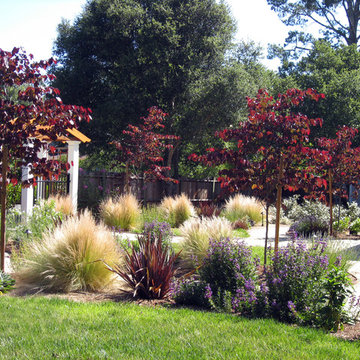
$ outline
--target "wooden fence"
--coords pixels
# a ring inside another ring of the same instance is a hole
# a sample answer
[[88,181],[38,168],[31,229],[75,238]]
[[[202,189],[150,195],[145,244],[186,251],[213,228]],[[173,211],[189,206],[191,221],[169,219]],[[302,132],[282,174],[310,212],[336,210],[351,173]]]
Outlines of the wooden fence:
[[[130,182],[131,190],[137,197],[140,202],[147,203],[157,203],[161,201],[164,196],[173,196],[183,193],[189,197],[192,202],[196,203],[204,201],[215,200],[221,191],[220,184],[217,180],[204,180],[180,179],[178,184],[161,182],[162,181],[146,182],[141,179],[132,178]],[[102,171],[90,172],[80,171],[79,178],[79,202],[80,208],[90,206],[91,208],[91,203],[100,201],[99,199],[112,195],[124,193],[125,177],[124,173],[114,173]]]

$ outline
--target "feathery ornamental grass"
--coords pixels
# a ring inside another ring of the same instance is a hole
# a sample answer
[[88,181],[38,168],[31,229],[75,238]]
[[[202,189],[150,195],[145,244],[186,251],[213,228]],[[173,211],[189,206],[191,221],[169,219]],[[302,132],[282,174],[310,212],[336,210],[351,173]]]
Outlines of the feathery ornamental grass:
[[109,198],[109,199],[103,201],[100,205],[100,216],[103,220],[105,224],[111,227],[121,228],[123,230],[130,230],[136,228],[137,225],[140,219],[140,207],[138,202],[135,196],[131,194],[127,194],[120,196],[116,199]]
[[57,196],[50,196],[47,201],[52,202],[50,201],[54,201],[55,205],[55,211],[56,211],[66,216],[69,216],[74,215],[75,211],[72,201],[71,197],[69,195],[67,196],[55,195]]
[[167,215],[169,223],[174,227],[178,227],[191,217],[196,215],[196,212],[189,198],[185,194],[181,194],[174,197],[165,197],[162,201],[160,207],[164,210]]
[[259,201],[255,198],[246,196],[238,194],[227,200],[224,211],[224,216],[233,223],[240,219],[250,219],[255,223],[259,223],[262,219],[262,215],[263,207]]
[[210,240],[219,240],[222,238],[230,238],[233,234],[233,230],[231,224],[227,219],[218,217],[210,217],[212,218],[191,219],[187,221],[180,227],[180,231],[183,238],[182,244],[183,248],[183,253],[184,258],[190,259],[194,262],[201,262],[208,250]]
[[43,240],[36,242],[29,242],[23,250],[23,261],[17,273],[20,282],[33,288],[46,291],[65,292],[81,290],[96,291],[110,284],[114,277],[106,268],[102,262],[97,260],[101,259],[112,265],[116,259],[118,262],[119,255],[115,241],[110,231],[103,225],[97,225],[90,212],[86,211],[77,218],[73,217],[65,221],[53,231],[45,234]]

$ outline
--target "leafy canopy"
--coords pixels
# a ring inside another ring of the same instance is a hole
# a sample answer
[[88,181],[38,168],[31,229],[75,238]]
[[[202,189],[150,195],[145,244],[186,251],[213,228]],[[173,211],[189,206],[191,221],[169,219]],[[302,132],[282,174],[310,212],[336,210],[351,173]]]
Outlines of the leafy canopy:
[[23,166],[30,165],[30,172],[35,178],[24,181],[25,186],[36,181],[36,176],[48,177],[50,175],[59,175],[64,166],[59,161],[39,158],[40,149],[48,147],[47,141],[55,141],[60,135],[67,135],[67,128],[76,128],[80,120],[90,121],[90,110],[82,107],[64,104],[59,96],[59,89],[49,86],[49,82],[55,78],[45,72],[54,62],[53,58],[47,61],[32,62],[32,55],[28,56],[24,51],[14,47],[11,53],[0,49],[0,144],[3,157],[6,150],[8,161],[12,166],[4,168],[0,165],[1,170],[7,172],[7,178],[16,183],[18,179],[18,170]]

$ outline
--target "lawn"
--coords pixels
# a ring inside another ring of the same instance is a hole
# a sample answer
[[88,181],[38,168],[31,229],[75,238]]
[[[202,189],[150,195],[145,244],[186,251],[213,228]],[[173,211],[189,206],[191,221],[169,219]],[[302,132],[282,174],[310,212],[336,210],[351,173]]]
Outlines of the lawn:
[[341,340],[317,330],[281,324],[273,320],[251,320],[231,315],[179,308],[150,307],[129,303],[100,302],[82,303],[54,298],[40,297],[26,297],[22,298],[4,296],[0,298],[0,311],[3,316],[0,325],[0,359],[196,359],[347,359],[359,359],[360,343]]

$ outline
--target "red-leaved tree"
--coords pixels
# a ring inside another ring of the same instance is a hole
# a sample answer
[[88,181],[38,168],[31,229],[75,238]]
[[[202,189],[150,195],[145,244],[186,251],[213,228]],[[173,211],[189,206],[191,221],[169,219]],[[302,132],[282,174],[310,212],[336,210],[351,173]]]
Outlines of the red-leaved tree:
[[172,141],[181,139],[178,136],[161,134],[161,130],[165,128],[164,122],[167,114],[155,106],[148,109],[149,113],[147,117],[142,117],[143,122],[140,126],[128,125],[126,130],[123,131],[123,139],[120,141],[114,141],[113,143],[119,152],[118,160],[125,165],[125,191],[130,192],[130,173],[137,174],[139,171],[144,177],[145,181],[160,180],[178,182],[167,175],[171,168],[163,165],[166,150],[173,149]]
[[[245,191],[252,189],[253,193],[265,202],[267,209],[269,205],[276,201],[276,218],[275,251],[278,251],[280,212],[283,189],[294,191],[306,186],[310,177],[307,175],[309,168],[306,146],[308,145],[311,126],[322,126],[322,119],[311,119],[295,109],[307,98],[317,101],[325,96],[311,89],[304,91],[296,89],[290,89],[284,94],[280,94],[276,100],[264,90],[260,90],[255,98],[248,98],[249,115],[247,121],[240,123],[237,129],[226,129],[216,134],[227,143],[222,150],[208,149],[208,154],[201,156],[191,155],[191,159],[203,162],[208,165],[215,165],[226,164],[226,168],[219,172],[221,185],[230,192]],[[229,146],[232,142],[233,146]]]
[[330,219],[329,229],[330,235],[333,235],[333,196],[347,197],[346,185],[352,185],[356,188],[359,188],[360,160],[360,147],[356,148],[352,147],[352,142],[358,131],[359,130],[345,126],[336,133],[336,138],[332,139],[326,138],[321,138],[317,140],[318,149],[312,150],[322,154],[319,156],[311,156],[314,166],[314,172],[323,177],[322,184],[318,179],[318,186],[314,190],[312,196],[322,200],[327,200],[329,205]]
[[59,96],[59,90],[49,86],[49,82],[55,78],[45,72],[54,62],[53,58],[47,61],[33,62],[32,55],[29,56],[23,51],[15,47],[10,53],[0,49],[0,136],[1,158],[1,251],[1,269],[4,270],[5,232],[6,186],[10,180],[13,184],[18,181],[17,174],[19,169],[23,166],[29,166],[32,179],[24,182],[23,186],[30,186],[36,182],[36,176],[47,178],[51,175],[58,176],[64,167],[69,167],[53,159],[38,158],[39,151],[49,145],[43,139],[55,140],[62,135],[67,135],[67,128],[75,128],[80,120],[90,121],[90,110],[82,107],[63,104]]

